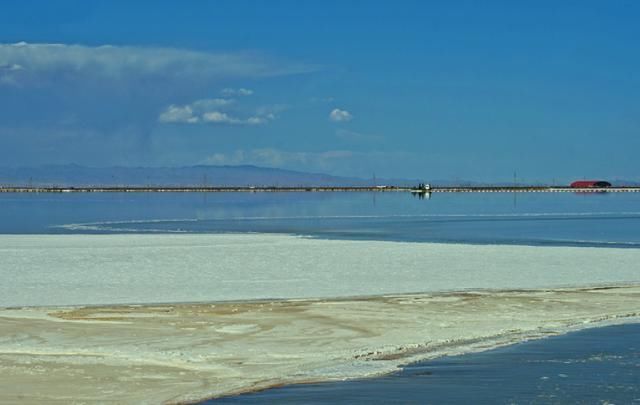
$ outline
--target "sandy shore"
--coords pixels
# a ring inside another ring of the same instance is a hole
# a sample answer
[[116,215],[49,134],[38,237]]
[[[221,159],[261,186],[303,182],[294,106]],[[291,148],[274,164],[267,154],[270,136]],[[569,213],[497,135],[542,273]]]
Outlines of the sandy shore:
[[110,401],[120,403],[171,403],[192,401],[291,383],[361,377],[392,371],[399,365],[414,360],[483,349],[601,324],[634,321],[640,314],[640,287],[444,293],[384,296],[354,299],[243,302],[233,303],[6,309],[0,311],[0,403],[89,403]]

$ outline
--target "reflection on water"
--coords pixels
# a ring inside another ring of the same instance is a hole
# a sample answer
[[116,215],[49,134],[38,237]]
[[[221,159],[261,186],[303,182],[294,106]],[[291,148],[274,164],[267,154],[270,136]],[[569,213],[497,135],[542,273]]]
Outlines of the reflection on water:
[[0,194],[0,233],[94,233],[117,232],[251,232],[289,233],[330,238],[480,243],[638,247],[640,242],[640,194],[589,194],[523,193],[515,197],[515,193],[486,194],[482,193],[437,194],[428,199],[412,198],[410,193],[391,192],[369,193],[131,193],[95,194]]
[[373,379],[342,382],[291,386],[207,402],[211,404],[247,404],[286,403],[321,404],[332,403],[348,404],[363,403],[444,404],[477,404],[481,403],[500,404],[631,404],[640,402],[640,323],[587,330],[557,337],[523,343],[513,346],[480,353],[446,358],[410,365],[397,374]]

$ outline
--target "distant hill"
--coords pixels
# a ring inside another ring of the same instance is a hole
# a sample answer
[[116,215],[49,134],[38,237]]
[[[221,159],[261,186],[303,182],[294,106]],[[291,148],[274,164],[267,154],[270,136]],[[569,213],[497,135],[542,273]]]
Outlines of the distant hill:
[[[96,168],[71,164],[69,165],[51,165],[36,167],[10,168],[0,168],[0,186],[180,186],[352,186],[394,185],[401,186],[411,186],[422,182],[438,186],[513,186],[513,182],[477,182],[459,179],[455,180],[421,179],[390,179],[380,178],[376,180],[350,177],[343,177],[317,173],[309,173],[283,169],[260,167],[250,165],[232,166],[220,166],[204,165],[180,167],[110,167]],[[620,179],[610,181],[617,186],[640,186],[640,182]],[[538,182],[532,183],[517,183],[517,185],[546,185]]]
[[[48,165],[34,168],[0,168],[0,186],[166,186],[318,186],[322,185],[333,186],[366,186],[373,185],[373,179],[367,179],[333,176],[329,175],[247,165],[239,166],[215,166],[203,165],[183,167],[110,167],[98,168],[75,165]],[[413,184],[413,182],[405,180],[378,179],[377,184]]]

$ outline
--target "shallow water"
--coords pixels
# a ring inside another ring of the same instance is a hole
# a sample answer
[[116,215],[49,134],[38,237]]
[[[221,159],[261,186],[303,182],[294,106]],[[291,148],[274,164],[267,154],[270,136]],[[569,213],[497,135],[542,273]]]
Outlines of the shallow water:
[[401,192],[367,193],[341,193],[214,193],[204,194],[184,193],[0,194],[0,233],[8,234],[75,233],[172,233],[177,232],[214,233],[236,232],[300,234],[324,238],[459,243],[621,247],[640,248],[640,194],[615,193],[593,194],[548,193],[434,194],[431,199],[421,200]]
[[469,404],[473,403],[510,404],[562,404],[573,403],[596,404],[625,404],[640,403],[640,323],[591,329],[545,339],[532,341],[484,352],[446,358],[409,365],[398,373],[378,378],[330,383],[295,385],[211,401],[206,401],[202,404],[304,403],[311,404],[342,403],[346,404],[365,403],[439,404],[446,403]]

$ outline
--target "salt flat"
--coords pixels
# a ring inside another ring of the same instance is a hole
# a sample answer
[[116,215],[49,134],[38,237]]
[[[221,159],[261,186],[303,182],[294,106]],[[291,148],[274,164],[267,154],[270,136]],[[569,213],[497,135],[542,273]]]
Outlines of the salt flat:
[[[407,361],[483,349],[610,322],[631,322],[639,316],[640,288],[630,285],[640,281],[640,249],[457,245],[389,242],[320,240],[283,235],[1,235],[0,244],[0,346],[0,402],[43,403],[163,403],[186,402],[289,383],[361,377],[388,372]],[[597,285],[622,286],[613,288],[593,288]]]
[[511,246],[328,240],[311,239],[286,235],[241,234],[231,235],[189,235],[0,235],[0,307],[121,304],[126,303],[158,303],[266,299],[317,298],[361,296],[399,293],[449,291],[469,289],[503,289],[640,283],[640,249]]
[[640,312],[640,287],[615,288],[420,294],[353,299],[272,301],[240,303],[113,306],[65,308],[29,308],[0,310],[0,403],[109,403],[152,404],[185,402],[292,383],[362,377],[388,372],[409,361],[480,350],[575,329],[636,320]]

